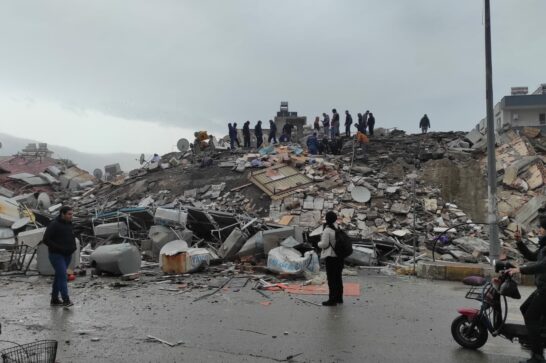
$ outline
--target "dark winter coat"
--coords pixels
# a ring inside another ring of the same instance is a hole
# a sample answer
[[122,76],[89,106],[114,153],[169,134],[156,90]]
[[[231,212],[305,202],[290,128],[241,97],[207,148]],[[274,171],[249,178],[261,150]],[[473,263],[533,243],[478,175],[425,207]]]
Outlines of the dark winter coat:
[[250,130],[249,123],[245,123],[242,130],[243,134],[243,136],[248,137],[250,137]]
[[420,120],[419,128],[430,128],[430,121],[426,115]]
[[263,133],[262,128],[260,123],[258,123],[255,127],[255,136],[258,137],[262,137],[263,135]]
[[274,122],[270,122],[270,135],[276,135],[277,129],[277,127],[275,123]]
[[345,121],[345,125],[346,127],[348,126],[350,127],[352,125],[353,121],[352,117],[349,113],[348,115],[347,113]]
[[44,244],[48,247],[49,252],[69,256],[76,250],[76,243],[72,223],[64,220],[60,216],[49,223],[46,229],[43,239]]
[[517,241],[517,245],[518,249],[523,255],[527,259],[531,261],[520,267],[520,272],[525,275],[535,274],[535,284],[539,290],[546,290],[546,236],[540,238],[539,243],[539,248],[533,252],[528,249],[522,241]]

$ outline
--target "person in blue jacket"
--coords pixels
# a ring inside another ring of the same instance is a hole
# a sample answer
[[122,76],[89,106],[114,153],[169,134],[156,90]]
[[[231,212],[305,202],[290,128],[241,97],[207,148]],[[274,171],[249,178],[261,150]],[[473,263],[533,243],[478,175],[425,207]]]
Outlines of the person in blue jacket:
[[315,132],[307,138],[307,145],[309,152],[311,155],[315,155],[318,154],[319,143],[316,132]]

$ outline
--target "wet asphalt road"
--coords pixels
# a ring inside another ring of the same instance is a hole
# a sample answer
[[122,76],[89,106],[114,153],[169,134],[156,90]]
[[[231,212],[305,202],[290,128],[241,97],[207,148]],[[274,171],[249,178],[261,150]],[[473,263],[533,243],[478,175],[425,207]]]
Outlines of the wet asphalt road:
[[[450,335],[450,323],[457,315],[456,308],[462,306],[476,306],[477,302],[463,298],[467,288],[459,283],[427,281],[410,277],[386,276],[362,270],[359,276],[345,277],[345,281],[360,282],[361,298],[346,297],[344,306],[325,308],[301,302],[284,293],[271,293],[271,302],[251,289],[251,283],[241,289],[229,289],[197,302],[192,301],[207,292],[201,289],[182,293],[159,290],[172,285],[150,283],[136,287],[110,288],[108,284],[119,279],[100,278],[99,282],[89,282],[86,288],[74,288],[89,280],[85,276],[70,287],[76,304],[71,310],[49,307],[49,279],[40,277],[16,278],[17,282],[4,277],[0,278],[0,317],[3,332],[0,338],[24,343],[42,339],[55,339],[59,341],[58,362],[269,362],[286,361],[287,356],[295,356],[291,361],[298,362],[516,362],[528,355],[518,344],[492,337],[480,351],[469,351],[459,348]],[[172,342],[183,341],[181,345],[173,347],[146,340],[148,334]],[[509,320],[522,321],[518,313],[519,301],[511,305]],[[323,296],[300,296],[320,304]],[[522,295],[527,295],[533,290],[522,287]]]

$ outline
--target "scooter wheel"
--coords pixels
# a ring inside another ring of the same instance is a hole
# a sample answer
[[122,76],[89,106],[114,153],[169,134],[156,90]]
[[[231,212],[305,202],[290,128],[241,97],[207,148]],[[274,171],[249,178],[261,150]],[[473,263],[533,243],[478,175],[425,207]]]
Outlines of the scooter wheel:
[[458,344],[465,348],[470,349],[477,349],[483,346],[487,341],[488,337],[488,333],[487,329],[481,322],[477,322],[471,330],[472,321],[468,317],[461,315],[456,318],[453,322],[451,326],[451,332],[453,337]]

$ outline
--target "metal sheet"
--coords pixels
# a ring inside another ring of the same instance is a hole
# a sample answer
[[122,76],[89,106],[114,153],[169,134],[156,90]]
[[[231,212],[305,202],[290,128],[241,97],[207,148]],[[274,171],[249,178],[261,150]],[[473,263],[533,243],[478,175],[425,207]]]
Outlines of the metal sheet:
[[294,193],[297,189],[314,182],[311,179],[300,173],[295,169],[289,166],[283,165],[278,165],[273,167],[251,173],[249,176],[249,180],[270,196],[273,200],[280,199]]

